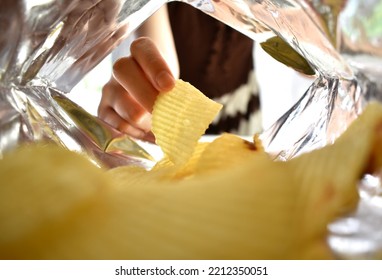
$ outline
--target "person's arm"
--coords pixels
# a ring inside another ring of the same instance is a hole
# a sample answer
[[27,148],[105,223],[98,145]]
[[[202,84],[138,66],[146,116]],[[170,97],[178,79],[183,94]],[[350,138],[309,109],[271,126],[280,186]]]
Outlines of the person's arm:
[[177,78],[179,77],[179,67],[177,54],[172,31],[168,14],[167,5],[163,5],[162,7],[149,18],[137,29],[136,33],[137,37],[149,37],[153,41],[168,64],[171,70],[174,77]]
[[150,141],[155,140],[151,132],[151,112],[156,98],[159,92],[171,90],[175,83],[175,79],[178,75],[179,70],[175,48],[167,14],[167,7],[164,6],[141,26],[137,33],[141,36],[145,35],[150,37],[139,37],[130,45],[131,52],[130,56],[121,58],[114,63],[112,76],[108,83],[103,87],[101,100],[98,109],[98,116],[115,128],[134,137]]

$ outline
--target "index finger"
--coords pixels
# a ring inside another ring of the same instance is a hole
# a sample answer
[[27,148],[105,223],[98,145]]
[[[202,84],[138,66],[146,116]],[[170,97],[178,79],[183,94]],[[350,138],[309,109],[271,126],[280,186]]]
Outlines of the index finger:
[[175,80],[168,65],[160,53],[160,52],[154,43],[150,38],[146,37],[142,37],[137,39],[132,43],[130,48],[131,56],[135,59],[142,69],[147,77],[155,88],[159,91],[167,91],[173,88],[175,84]]

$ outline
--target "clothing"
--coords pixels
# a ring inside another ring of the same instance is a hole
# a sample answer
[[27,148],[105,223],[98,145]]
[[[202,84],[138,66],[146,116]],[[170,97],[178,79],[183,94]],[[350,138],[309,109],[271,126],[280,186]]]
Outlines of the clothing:
[[169,2],[168,6],[169,16],[179,62],[180,72],[180,78],[189,82],[209,97],[225,105],[217,118],[210,126],[207,131],[208,134],[218,134],[222,132],[230,132],[245,135],[250,135],[261,130],[260,106],[257,83],[254,75],[253,50],[253,40],[223,23],[187,4],[179,2]]

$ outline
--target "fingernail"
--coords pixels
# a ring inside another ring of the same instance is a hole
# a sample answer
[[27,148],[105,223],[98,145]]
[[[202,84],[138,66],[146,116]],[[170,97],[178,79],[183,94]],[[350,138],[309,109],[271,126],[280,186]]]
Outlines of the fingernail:
[[174,78],[171,74],[166,71],[161,71],[156,77],[156,81],[159,88],[159,90],[171,90],[174,85]]
[[155,137],[153,133],[152,132],[148,132],[148,134],[147,132],[143,138],[144,140],[151,143],[155,143]]
[[143,131],[147,132],[151,131],[151,124],[152,126],[151,115],[147,113],[146,113],[138,120],[137,125],[138,125],[140,129],[145,130]]

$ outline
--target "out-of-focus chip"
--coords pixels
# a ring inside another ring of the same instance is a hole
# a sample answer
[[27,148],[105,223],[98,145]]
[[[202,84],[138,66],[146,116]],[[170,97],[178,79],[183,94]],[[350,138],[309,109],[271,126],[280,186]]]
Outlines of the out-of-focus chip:
[[[375,143],[381,143],[382,137],[380,130],[382,123],[382,106],[374,102],[368,106],[364,112],[345,132],[335,143],[318,150],[303,155],[288,162],[294,175],[298,180],[300,202],[303,206],[305,218],[305,230],[309,232],[319,232],[320,230],[326,232],[326,225],[335,218],[354,209],[358,200],[358,193],[357,184],[366,171],[377,171],[382,168],[381,161],[373,161],[376,157],[382,157],[380,146]],[[374,170],[370,170],[371,160],[373,162]]]
[[[33,256],[33,249],[26,250],[22,243],[29,238],[35,246],[45,246],[46,236],[42,230],[58,222],[79,214],[87,205],[102,197],[104,192],[111,185],[108,175],[88,161],[85,157],[52,145],[31,145],[22,147],[11,153],[5,155],[4,159],[0,160],[0,180],[1,184],[0,191],[0,258],[19,258],[19,256]],[[15,243],[20,246],[12,247]],[[10,250],[6,249],[9,244]],[[54,236],[54,232],[49,232]]]
[[236,135],[232,134],[224,133],[208,145],[205,150],[201,155],[195,171],[196,173],[201,174],[208,173],[212,171],[222,172],[226,168],[231,168],[232,166],[239,165],[243,163],[248,159],[257,156],[267,156],[264,152],[262,146],[243,139]]

